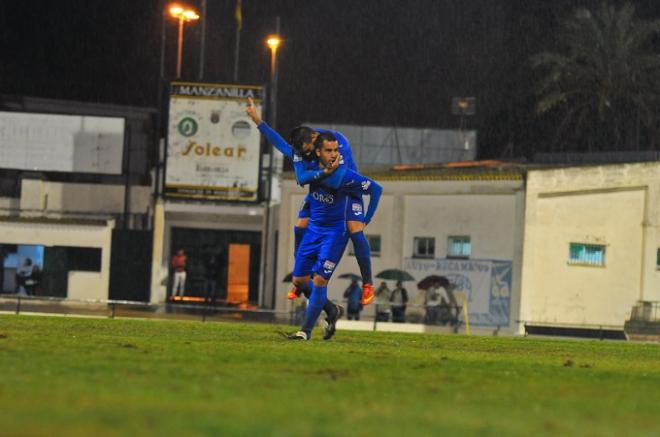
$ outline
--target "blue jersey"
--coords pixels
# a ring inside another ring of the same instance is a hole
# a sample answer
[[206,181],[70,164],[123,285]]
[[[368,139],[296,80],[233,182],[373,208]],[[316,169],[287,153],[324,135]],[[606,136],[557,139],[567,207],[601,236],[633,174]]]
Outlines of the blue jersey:
[[369,208],[365,217],[367,223],[376,211],[383,188],[377,183],[370,179],[344,167],[338,169],[326,180],[333,188],[318,183],[310,184],[310,192],[308,196],[311,213],[308,228],[296,254],[293,275],[301,277],[315,273],[326,279],[330,279],[344,252],[348,239],[348,233],[345,225],[347,212],[352,196],[365,194],[370,195]]
[[310,193],[307,197],[310,205],[310,215],[309,228],[318,231],[344,231],[346,228],[345,221],[350,218],[346,216],[348,210],[347,206],[353,196],[370,195],[369,207],[365,215],[365,222],[368,223],[371,219],[377,208],[382,191],[382,187],[376,182],[351,170],[339,168],[322,184],[316,183],[310,185]]

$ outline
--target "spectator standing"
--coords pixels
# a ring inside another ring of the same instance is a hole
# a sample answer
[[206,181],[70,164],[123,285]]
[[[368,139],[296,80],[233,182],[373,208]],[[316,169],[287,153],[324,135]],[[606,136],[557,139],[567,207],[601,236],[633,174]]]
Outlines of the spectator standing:
[[382,281],[375,294],[376,298],[376,321],[389,321],[391,312],[390,307],[391,290],[390,290],[385,282]]
[[361,303],[362,290],[358,284],[358,279],[352,279],[351,283],[345,291],[343,296],[347,299],[348,303],[347,308],[347,316],[348,320],[360,320],[360,313],[363,307]]
[[205,281],[206,299],[209,304],[214,304],[218,296],[217,289],[220,273],[221,266],[219,253],[209,252],[205,260]]
[[[449,300],[446,289],[437,281],[426,290],[426,296],[424,300],[424,305],[426,308],[426,323],[430,325],[435,325],[438,321],[438,317],[440,314],[441,310],[449,311]],[[446,322],[442,323],[446,325]]]
[[183,249],[179,249],[174,257],[172,257],[171,266],[174,272],[174,279],[172,288],[171,292],[171,296],[183,296],[185,292],[185,286],[187,271],[187,257]]
[[16,274],[16,294],[24,293],[27,295],[31,295],[31,290],[34,283],[32,276],[34,267],[31,258],[27,257],[24,260],[21,266],[17,269]]
[[393,290],[390,298],[392,315],[392,321],[398,323],[405,323],[405,315],[408,299],[408,295],[407,291],[403,286],[401,281],[396,282],[396,288]]

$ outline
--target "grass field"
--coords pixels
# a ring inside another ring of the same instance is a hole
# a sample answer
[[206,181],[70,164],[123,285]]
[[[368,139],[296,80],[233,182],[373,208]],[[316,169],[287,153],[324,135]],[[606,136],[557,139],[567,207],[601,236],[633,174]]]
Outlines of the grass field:
[[275,334],[281,327],[258,324],[141,320],[122,320],[0,315],[0,435],[11,435],[343,435],[656,435],[660,434],[660,345],[611,342],[338,331],[333,341],[323,341],[319,332],[311,342],[290,342]]

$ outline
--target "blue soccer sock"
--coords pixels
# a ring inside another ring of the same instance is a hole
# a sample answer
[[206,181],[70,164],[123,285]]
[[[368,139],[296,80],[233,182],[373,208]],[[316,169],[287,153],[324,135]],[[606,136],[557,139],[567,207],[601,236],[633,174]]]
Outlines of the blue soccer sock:
[[294,256],[297,254],[299,246],[302,240],[307,229],[302,227],[294,226]]
[[[337,307],[335,303],[328,298],[323,306],[323,310],[329,318],[334,318],[337,311]],[[309,300],[311,295],[313,285],[313,281],[311,279],[307,284],[297,287],[300,292]]]
[[363,284],[373,284],[371,265],[371,253],[369,243],[362,230],[355,233],[350,234],[350,238],[353,243],[356,259],[361,273]]
[[305,318],[301,330],[307,334],[308,338],[311,338],[311,333],[316,322],[327,300],[327,286],[322,287],[314,285],[308,304],[305,314]]

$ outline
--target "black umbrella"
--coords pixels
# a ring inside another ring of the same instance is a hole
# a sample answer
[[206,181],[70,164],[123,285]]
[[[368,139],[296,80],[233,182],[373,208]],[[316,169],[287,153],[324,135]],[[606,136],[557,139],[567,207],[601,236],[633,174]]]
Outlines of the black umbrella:
[[413,281],[416,279],[407,272],[403,270],[397,269],[386,269],[377,274],[376,278],[387,280],[404,281]]
[[338,278],[345,279],[355,280],[359,280],[363,279],[358,275],[353,273],[346,273],[339,275]]
[[446,289],[450,288],[449,287],[449,281],[446,277],[437,275],[430,275],[421,280],[417,285],[418,289],[426,290],[435,284],[438,284]]
[[289,272],[283,279],[282,282],[291,282],[293,277],[293,272]]

